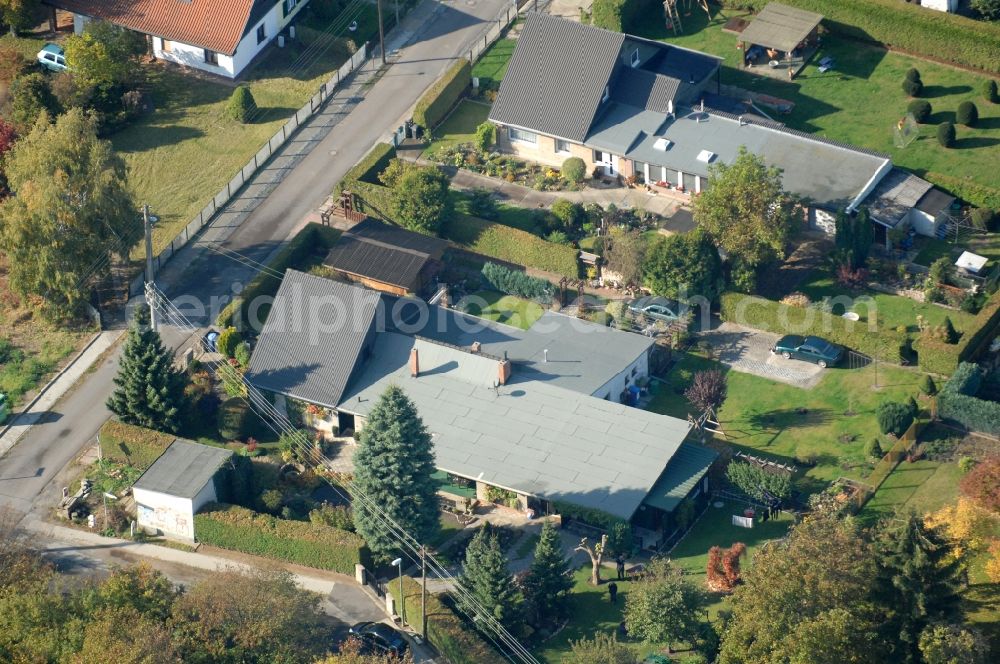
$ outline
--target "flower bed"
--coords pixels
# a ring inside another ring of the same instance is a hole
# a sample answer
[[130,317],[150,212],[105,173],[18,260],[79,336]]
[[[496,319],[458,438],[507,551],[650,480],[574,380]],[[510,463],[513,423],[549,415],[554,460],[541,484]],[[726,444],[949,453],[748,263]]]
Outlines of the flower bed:
[[539,191],[572,191],[580,187],[565,180],[556,169],[520,159],[497,152],[492,152],[485,156],[471,143],[460,143],[451,145],[445,145],[428,155],[431,160],[441,164],[462,168],[473,172],[529,187]]

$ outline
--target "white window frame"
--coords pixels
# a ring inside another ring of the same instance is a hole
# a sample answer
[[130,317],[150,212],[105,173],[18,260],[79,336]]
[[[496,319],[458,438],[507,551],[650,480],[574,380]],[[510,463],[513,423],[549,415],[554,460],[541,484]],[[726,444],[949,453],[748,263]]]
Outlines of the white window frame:
[[634,68],[638,66],[640,61],[639,53],[639,49],[637,47],[633,52],[630,59],[631,66]]
[[298,3],[298,0],[282,0],[283,10],[283,17],[287,17],[294,10]]
[[555,152],[561,154],[569,154],[571,151],[569,142],[562,139],[556,138],[555,141]]
[[215,66],[219,65],[218,57],[218,53],[209,49],[203,49],[204,53],[204,63],[210,65]]
[[537,133],[531,132],[513,127],[508,127],[508,133],[509,139],[513,142],[522,143],[532,145],[537,145],[538,139]]

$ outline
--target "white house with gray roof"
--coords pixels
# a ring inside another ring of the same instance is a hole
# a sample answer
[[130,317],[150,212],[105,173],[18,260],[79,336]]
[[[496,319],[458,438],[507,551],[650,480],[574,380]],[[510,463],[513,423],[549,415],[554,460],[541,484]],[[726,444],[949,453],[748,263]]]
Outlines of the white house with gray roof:
[[522,505],[545,513],[558,501],[599,510],[655,528],[666,527],[671,509],[687,495],[708,491],[704,478],[716,454],[688,441],[689,422],[623,405],[621,393],[647,375],[651,339],[548,311],[527,331],[409,299],[399,298],[291,270],[285,275],[245,376],[254,386],[331,409],[341,429],[363,429],[367,415],[387,386],[398,385],[414,403],[433,437],[437,467],[455,481],[474,486],[482,498],[488,485],[516,492]]

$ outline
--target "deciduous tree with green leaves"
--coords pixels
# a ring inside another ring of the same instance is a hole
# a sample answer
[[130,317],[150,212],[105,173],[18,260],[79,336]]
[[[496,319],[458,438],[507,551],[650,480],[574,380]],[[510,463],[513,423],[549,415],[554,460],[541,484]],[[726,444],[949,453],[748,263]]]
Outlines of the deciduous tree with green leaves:
[[0,249],[7,255],[11,288],[21,296],[41,296],[48,312],[64,315],[72,314],[89,294],[89,278],[97,274],[111,252],[126,256],[135,239],[141,236],[137,208],[128,189],[124,162],[113,151],[108,142],[97,139],[93,121],[77,108],[59,117],[55,124],[40,122],[15,144],[5,160],[5,171],[14,195],[0,204]]
[[453,207],[448,193],[449,187],[449,178],[437,167],[408,168],[400,175],[396,184],[395,211],[396,221],[410,230],[432,235],[437,233],[442,224],[450,218]]
[[527,607],[535,624],[540,625],[554,621],[564,616],[569,592],[574,584],[569,574],[570,568],[568,559],[564,556],[559,533],[551,522],[547,522],[543,526],[540,538],[534,550],[534,559],[524,580],[523,589]]
[[147,51],[146,39],[143,35],[105,21],[89,21],[83,32],[69,37],[64,44],[68,68],[80,85],[97,88],[106,88],[130,86],[141,81],[144,71],[137,59]]
[[924,664],[986,664],[990,659],[990,648],[988,643],[978,631],[959,624],[935,624],[927,627],[920,635],[919,648]]
[[0,18],[8,27],[11,35],[16,37],[18,31],[27,29],[33,25],[38,13],[40,5],[40,0],[0,0]]
[[35,126],[43,115],[48,115],[46,123],[60,111],[60,105],[52,93],[46,76],[38,71],[19,75],[11,84],[9,90],[11,100],[9,105],[10,113],[10,120],[21,133],[27,133]]
[[642,283],[644,265],[647,247],[646,240],[638,230],[632,230],[614,227],[604,239],[603,248],[603,258],[608,270],[620,276],[622,282],[627,285],[638,285]]
[[466,550],[462,574],[462,584],[477,603],[472,603],[459,600],[465,611],[472,616],[478,615],[481,607],[506,628],[511,629],[518,625],[522,619],[521,607],[522,598],[507,567],[507,562],[492,526],[486,523],[479,530],[472,539]]
[[768,167],[763,158],[742,148],[733,164],[718,162],[709,166],[709,180],[707,189],[694,199],[694,218],[697,223],[727,255],[732,265],[732,284],[740,290],[749,291],[755,287],[757,270],[763,265],[784,256],[784,246],[790,231],[794,199],[783,189],[781,169]]
[[571,660],[577,664],[639,664],[639,660],[634,650],[625,644],[618,642],[617,637],[614,633],[608,634],[597,632],[592,639],[582,639],[570,642],[572,654]]
[[722,262],[717,248],[706,233],[696,229],[690,233],[676,234],[658,240],[649,248],[644,266],[645,282],[654,294],[672,298],[681,298],[687,301],[700,296],[709,302],[717,301],[723,282]]
[[625,623],[628,633],[648,643],[658,643],[675,644],[682,641],[696,641],[707,619],[708,596],[704,591],[685,579],[683,571],[673,566],[668,559],[654,558],[647,567],[642,578],[634,583],[626,597],[624,613]]
[[[393,385],[386,390],[369,413],[354,456],[356,493],[362,494],[418,541],[426,542],[435,536],[440,526],[436,485],[431,476],[435,471],[432,440],[413,403],[398,386]],[[399,542],[373,514],[368,502],[356,499],[352,505],[355,524],[358,532],[377,555],[388,556],[399,550]]]

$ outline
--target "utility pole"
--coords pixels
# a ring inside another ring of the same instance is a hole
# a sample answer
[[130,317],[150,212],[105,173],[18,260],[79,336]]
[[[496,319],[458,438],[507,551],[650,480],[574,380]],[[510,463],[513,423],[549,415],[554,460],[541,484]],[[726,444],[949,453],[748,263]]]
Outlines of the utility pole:
[[395,25],[398,26],[400,21],[399,16],[399,0],[394,0],[395,2]]
[[386,57],[384,35],[384,29],[382,7],[382,0],[377,0],[377,7],[379,30],[380,51],[381,55],[381,60],[383,67],[386,63]]
[[148,204],[143,204],[143,219],[145,236],[146,258],[146,299],[150,309],[150,324],[152,330],[158,331],[154,288],[155,284],[153,270],[152,229],[152,222]]
[[421,546],[420,552],[421,558],[422,595],[421,598],[421,636],[425,643],[427,640],[427,613],[426,608],[427,586],[426,553],[425,547]]

